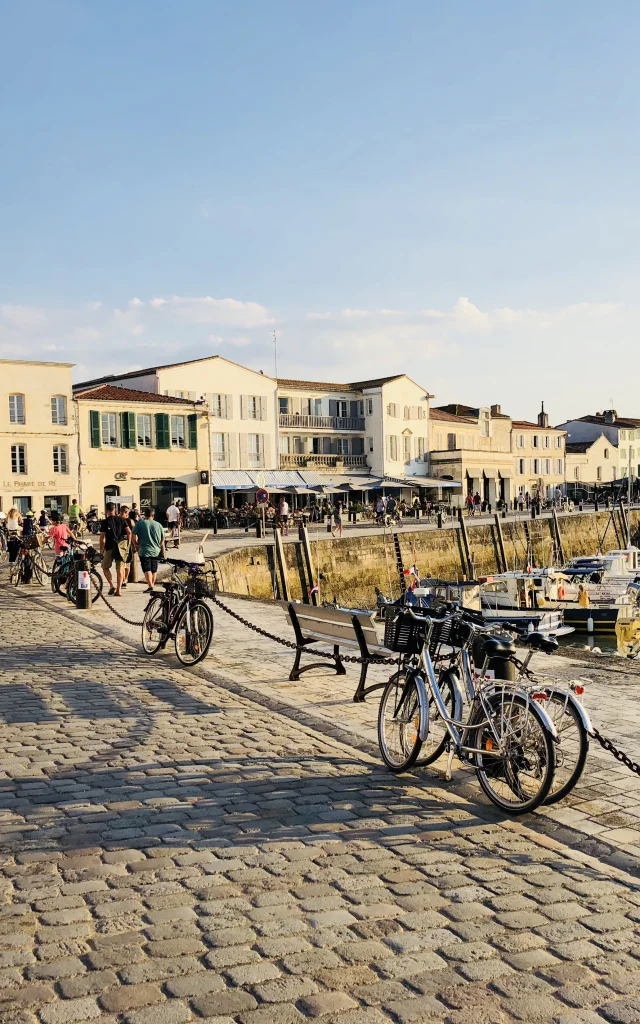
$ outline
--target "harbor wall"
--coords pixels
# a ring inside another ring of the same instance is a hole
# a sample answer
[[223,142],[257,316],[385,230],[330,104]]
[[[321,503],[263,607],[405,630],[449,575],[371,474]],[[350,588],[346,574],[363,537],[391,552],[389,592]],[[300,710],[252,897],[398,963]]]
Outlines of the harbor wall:
[[[315,577],[320,581],[320,601],[336,600],[346,605],[356,607],[374,607],[376,586],[387,596],[399,596],[399,584],[394,543],[391,534],[348,536],[341,540],[321,539],[311,541],[311,555]],[[407,525],[398,534],[403,566],[408,569],[415,562],[421,574],[449,579],[462,578],[464,571],[460,532],[457,527],[438,530],[411,531]],[[270,542],[264,545],[240,548],[218,557],[222,587],[226,592],[269,599],[274,593],[274,576],[278,576],[274,558],[274,545]],[[617,534],[609,512],[562,515],[558,517],[564,559],[625,546],[620,521],[616,522]],[[547,565],[553,560],[553,521],[548,519],[501,521],[505,556],[509,569],[526,567],[528,546],[533,553],[534,564]],[[475,525],[465,519],[470,554],[476,577],[498,572],[497,534],[493,525]],[[290,598],[302,600],[304,574],[301,544],[283,544]],[[631,512],[632,534],[637,534],[640,526],[640,510]]]

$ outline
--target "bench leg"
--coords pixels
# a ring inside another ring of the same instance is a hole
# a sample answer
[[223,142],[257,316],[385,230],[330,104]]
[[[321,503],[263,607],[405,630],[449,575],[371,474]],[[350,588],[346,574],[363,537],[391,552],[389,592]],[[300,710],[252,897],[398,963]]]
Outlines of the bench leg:
[[365,685],[368,667],[368,665],[365,661],[361,666],[359,682],[353,698],[353,702],[364,702],[365,698]]
[[339,658],[339,645],[334,645],[334,657],[336,669],[336,674],[341,675],[346,674],[346,670],[343,663]]
[[290,673],[289,678],[290,681],[298,681],[300,678],[300,665],[302,652],[302,648],[298,647],[296,651],[295,659],[294,664]]

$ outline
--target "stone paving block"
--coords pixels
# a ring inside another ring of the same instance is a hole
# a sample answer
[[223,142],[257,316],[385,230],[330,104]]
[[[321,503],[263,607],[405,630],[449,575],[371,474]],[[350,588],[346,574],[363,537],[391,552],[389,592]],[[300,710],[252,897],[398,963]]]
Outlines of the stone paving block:
[[40,1011],[40,1016],[43,1024],[72,1024],[72,1022],[89,1020],[101,1016],[101,1011],[95,999],[90,997],[85,998],[65,1000],[51,1004]]
[[87,967],[76,957],[67,957],[60,960],[35,965],[26,969],[26,976],[31,979],[50,980],[58,981],[57,980],[76,976],[85,972]]
[[162,1005],[127,1013],[125,1018],[126,1024],[182,1024],[191,1019],[191,1015],[186,1005],[176,1000],[170,1000]]
[[214,1015],[223,1015],[236,1016],[245,1011],[255,1009],[258,1005],[256,1000],[251,994],[240,989],[228,989],[223,992],[212,992],[200,994],[192,998],[191,1005],[201,1016]]
[[112,971],[91,971],[86,974],[77,977],[60,980],[59,989],[65,999],[76,999],[91,995],[98,994],[116,985],[118,981],[116,974]]
[[51,986],[36,982],[13,988],[5,988],[0,991],[0,1011],[5,1012],[10,1010],[31,1007],[37,1008],[47,1003],[52,1002],[55,998],[54,990]]
[[306,1018],[291,1004],[271,1004],[271,1005],[246,1012],[241,1012],[237,1019],[241,1024],[301,1024]]

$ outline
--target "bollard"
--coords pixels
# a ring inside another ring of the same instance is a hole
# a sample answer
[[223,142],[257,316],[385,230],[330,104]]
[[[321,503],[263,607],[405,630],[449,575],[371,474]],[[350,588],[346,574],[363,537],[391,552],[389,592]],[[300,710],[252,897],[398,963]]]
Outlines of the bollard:
[[417,507],[414,509],[414,513],[416,520],[419,520],[421,516],[421,509]]
[[501,514],[503,519],[506,519],[507,517],[507,510],[506,506],[504,507],[503,508]]
[[327,522],[326,529],[327,533],[331,533],[331,516],[327,516]]
[[438,529],[442,529],[443,525],[443,517],[442,512],[438,511],[437,516],[437,527]]
[[531,519],[534,520],[536,519],[536,510],[535,505],[531,504]]
[[217,515],[213,515],[213,522],[212,526],[214,535],[217,535],[218,531],[218,522]]
[[83,559],[78,559],[74,563],[76,590],[76,608],[83,610],[91,610],[92,598],[90,570],[89,563]]
[[594,500],[594,511],[596,514],[599,510],[599,505],[597,500]]
[[257,518],[255,523],[256,529],[256,538],[258,539],[262,538],[262,523],[260,518]]
[[579,512],[583,513],[583,501],[580,501],[579,504]]

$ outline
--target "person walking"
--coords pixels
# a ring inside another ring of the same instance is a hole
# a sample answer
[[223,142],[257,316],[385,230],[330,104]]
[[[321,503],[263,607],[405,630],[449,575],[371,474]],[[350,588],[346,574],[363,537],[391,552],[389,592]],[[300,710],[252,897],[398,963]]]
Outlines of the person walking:
[[136,502],[132,502],[131,508],[129,514],[129,518],[135,523],[140,520],[140,512]]
[[16,559],[20,548],[23,519],[17,507],[12,507],[9,511],[6,518],[5,525],[7,533],[7,546],[9,554],[9,561],[13,563]]
[[465,502],[467,507],[467,511],[469,516],[474,516],[474,498],[472,493],[468,493],[466,497]]
[[282,526],[282,536],[288,536],[289,531],[288,527],[289,511],[289,504],[284,496],[280,499],[279,510],[279,519]]
[[85,518],[77,498],[73,498],[69,508],[69,527],[73,533],[77,535],[80,529],[81,521]]
[[482,502],[482,500],[479,492],[476,492],[473,499],[474,507],[474,514],[480,514]]
[[[133,544],[129,543],[129,550],[127,558],[123,562],[123,576],[122,589],[126,589],[133,562],[134,552]],[[135,524],[130,515],[130,510],[128,505],[121,505],[119,512],[120,517],[125,523],[132,533]]]
[[173,547],[178,549],[180,542],[180,510],[174,498],[172,499],[172,503],[167,509],[167,525],[173,539]]
[[140,560],[147,584],[147,593],[152,592],[157,578],[158,564],[159,559],[165,556],[165,535],[161,524],[156,522],[154,518],[155,513],[153,507],[147,507],[144,514],[144,518],[136,522],[133,529],[133,541]]
[[342,502],[338,500],[334,503],[333,515],[334,525],[331,532],[334,539],[337,533],[340,538],[342,538]]
[[67,550],[69,540],[74,539],[74,535],[66,523],[54,521],[49,529],[48,534],[53,543],[55,555],[59,556],[63,550]]
[[[123,564],[127,557],[129,549],[131,533],[127,524],[116,513],[116,507],[114,503],[108,502],[105,509],[105,517],[101,524],[100,541],[100,552],[102,556],[102,566],[105,577],[109,585],[109,596],[121,596],[121,591],[124,574]],[[115,561],[116,571],[116,585],[114,585],[111,568]]]

